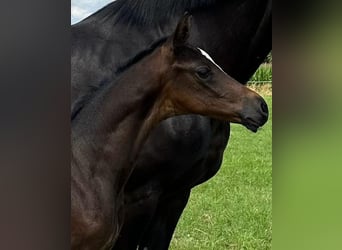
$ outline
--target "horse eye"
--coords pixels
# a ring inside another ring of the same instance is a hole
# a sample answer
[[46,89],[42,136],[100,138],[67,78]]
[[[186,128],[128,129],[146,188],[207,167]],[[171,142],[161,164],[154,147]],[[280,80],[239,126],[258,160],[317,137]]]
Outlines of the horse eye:
[[200,67],[196,69],[196,73],[198,77],[204,80],[206,80],[210,77],[211,73],[211,71],[208,67],[204,66],[205,67]]

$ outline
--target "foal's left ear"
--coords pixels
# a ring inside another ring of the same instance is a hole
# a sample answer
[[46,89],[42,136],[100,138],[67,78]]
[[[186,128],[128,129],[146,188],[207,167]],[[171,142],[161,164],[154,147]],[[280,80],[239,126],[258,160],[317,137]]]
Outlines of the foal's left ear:
[[187,43],[190,33],[191,23],[192,17],[187,11],[179,22],[173,35],[173,47],[176,48],[184,45]]

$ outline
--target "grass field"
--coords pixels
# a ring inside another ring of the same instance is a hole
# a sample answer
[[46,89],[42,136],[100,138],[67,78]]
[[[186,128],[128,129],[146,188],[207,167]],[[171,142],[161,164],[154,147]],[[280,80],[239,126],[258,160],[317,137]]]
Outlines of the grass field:
[[269,106],[271,115],[269,121],[256,135],[240,125],[231,124],[231,134],[228,146],[225,152],[223,163],[217,175],[207,182],[193,189],[189,202],[179,222],[171,244],[170,250],[195,250],[199,249],[226,250],[254,249],[258,250],[271,249],[272,217],[272,97],[266,93],[265,98]]
[[251,77],[250,81],[254,81],[258,82],[255,84],[259,84],[261,85],[264,83],[262,82],[267,82],[272,81],[272,64],[270,63],[264,63],[260,65],[260,66],[253,76]]

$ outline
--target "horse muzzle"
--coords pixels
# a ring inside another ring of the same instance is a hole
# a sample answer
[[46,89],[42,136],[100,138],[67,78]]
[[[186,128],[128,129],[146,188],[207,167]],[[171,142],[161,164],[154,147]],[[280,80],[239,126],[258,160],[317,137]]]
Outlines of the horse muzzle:
[[244,108],[241,113],[241,122],[245,127],[253,132],[257,132],[258,129],[266,123],[268,119],[269,113],[268,107],[265,101],[262,97],[258,96],[257,98],[249,99],[245,100]]

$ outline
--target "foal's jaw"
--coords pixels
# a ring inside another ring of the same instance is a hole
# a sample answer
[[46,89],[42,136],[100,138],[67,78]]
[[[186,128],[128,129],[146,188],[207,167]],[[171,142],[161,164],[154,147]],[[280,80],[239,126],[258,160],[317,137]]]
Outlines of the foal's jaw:
[[268,118],[268,108],[266,103],[263,98],[253,91],[248,89],[244,86],[240,85],[243,89],[250,93],[246,93],[244,97],[240,99],[238,98],[233,101],[229,95],[222,95],[216,99],[217,106],[215,108],[219,114],[217,118],[233,123],[237,123],[242,125],[253,132],[257,132],[257,130],[267,122]]

